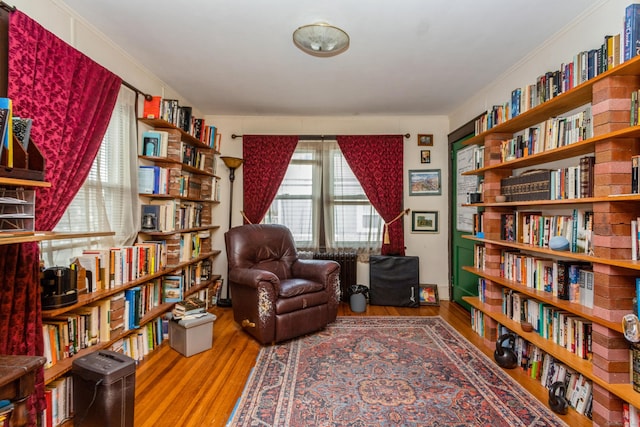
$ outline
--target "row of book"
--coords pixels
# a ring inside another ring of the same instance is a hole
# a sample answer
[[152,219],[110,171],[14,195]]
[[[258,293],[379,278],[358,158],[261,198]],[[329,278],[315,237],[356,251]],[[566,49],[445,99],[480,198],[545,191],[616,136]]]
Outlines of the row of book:
[[44,394],[45,398],[46,406],[42,413],[43,427],[55,427],[63,424],[64,421],[72,417],[75,412],[74,405],[74,384],[72,375],[68,375],[59,378],[46,385]]
[[164,240],[136,242],[134,245],[95,250],[84,250],[82,258],[91,257],[94,261],[94,277],[103,277],[99,282],[96,290],[111,289],[160,271],[168,264],[168,255],[167,242]]
[[500,239],[541,247],[548,247],[551,238],[559,236],[566,238],[569,245],[569,250],[574,253],[588,253],[592,252],[593,226],[593,211],[589,210],[576,208],[571,215],[545,215],[538,211],[517,211],[501,214]]
[[593,308],[594,298],[594,274],[590,264],[584,262],[543,258],[509,250],[502,250],[500,272],[505,279],[514,281],[528,288],[546,292],[558,298],[582,305],[588,308]]
[[[203,253],[203,241],[210,238],[209,231],[183,233],[177,241],[169,247],[167,240],[148,240],[139,242],[129,246],[104,249],[84,250],[82,254],[72,258],[72,263],[77,263],[95,279],[91,282],[87,279],[85,283],[79,282],[78,287],[80,292],[92,292],[116,288],[126,283],[143,278],[148,275],[157,273],[169,265],[170,260],[173,264],[184,261],[189,261]],[[210,264],[206,259],[183,268],[182,270],[189,270],[205,271],[206,264],[206,276],[210,276]]]
[[171,169],[154,165],[138,165],[138,192],[141,194],[169,194],[170,190],[170,185]]
[[[161,130],[150,130],[142,132],[137,149],[140,156],[179,160],[182,163],[201,170],[205,170],[208,162],[213,156],[183,141],[176,135],[167,131]],[[213,173],[215,173],[216,161],[212,162]]]
[[[513,350],[517,358],[517,366],[530,377],[540,382],[542,386],[549,390],[555,382],[562,382],[565,386],[565,398],[570,406],[577,412],[591,418],[592,400],[592,382],[582,374],[569,367],[519,335],[515,334],[516,338],[514,343]],[[476,309],[472,309],[471,320],[473,330],[481,336],[485,336],[484,321],[484,313]],[[512,332],[507,328],[498,324],[496,339],[503,334]]]
[[216,152],[220,152],[220,142],[221,138],[215,126],[206,124],[205,119],[193,117],[192,112],[192,107],[188,106],[180,106],[178,100],[172,99],[166,99],[160,96],[154,96],[149,100],[145,99],[143,111],[143,118],[148,119],[161,119],[168,122],[209,146],[215,149]]
[[[128,331],[138,328],[147,313],[165,303],[179,302],[193,286],[197,286],[209,279],[211,264],[203,261],[180,270],[173,274],[154,279],[138,286],[132,287],[117,293],[112,296],[57,316],[44,318],[42,329],[46,361],[45,368],[49,368],[60,361],[74,356],[83,349],[106,343]],[[208,298],[208,286],[201,296]]]
[[[577,412],[591,418],[592,396],[592,382],[586,377],[542,350],[525,339],[516,335],[514,346],[520,368],[532,378],[540,381],[541,385],[548,389],[556,382],[563,382],[565,386],[565,398],[571,407]],[[500,324],[497,330],[497,334],[510,333],[508,329]]]
[[137,362],[141,361],[152,351],[162,344],[164,340],[168,339],[168,320],[162,317],[158,317],[152,321],[147,323],[142,327],[138,329],[134,332],[116,340],[109,349],[125,355],[133,359]]
[[42,329],[44,344],[45,368],[49,368],[64,359],[72,357],[83,349],[91,347],[110,340],[112,328],[118,328],[122,326],[122,320],[125,313],[124,300],[120,304],[114,303],[113,309],[111,305],[112,299],[118,302],[118,296],[111,299],[105,299],[58,316],[43,318]]
[[[571,60],[561,64],[557,70],[546,72],[537,77],[534,83],[512,90],[510,99],[502,104],[493,106],[475,121],[475,134],[477,135],[488,130],[537,106],[609,70],[635,55],[630,54],[630,43],[625,36],[625,44],[621,47],[622,42],[620,34],[605,36],[602,44],[598,47],[576,53]],[[632,35],[638,40],[639,35]]]
[[205,206],[201,203],[179,201],[172,199],[168,200],[152,200],[150,203],[141,205],[141,230],[144,232],[169,232],[197,228],[202,226],[202,212]]
[[501,142],[501,161],[509,161],[561,147],[592,138],[593,134],[592,114],[591,106],[587,105],[576,112],[565,116],[549,118],[545,121],[515,134],[512,138]]
[[518,175],[501,179],[501,194],[505,196],[507,201],[559,200],[593,197],[594,191],[594,182],[595,156],[584,156],[579,159],[579,165],[560,168],[525,171]]
[[538,333],[541,337],[549,340],[581,358],[587,360],[592,360],[592,322],[548,304],[544,303],[508,288],[503,288],[502,313],[516,322],[528,322],[533,326],[533,330]]

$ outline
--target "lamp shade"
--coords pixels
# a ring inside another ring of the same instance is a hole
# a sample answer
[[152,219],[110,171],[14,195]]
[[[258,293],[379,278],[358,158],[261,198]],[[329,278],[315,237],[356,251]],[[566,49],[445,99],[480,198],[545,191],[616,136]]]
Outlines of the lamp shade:
[[340,28],[322,22],[303,26],[296,29],[293,34],[293,38],[294,44],[304,52],[314,56],[323,57],[328,57],[337,55],[348,49],[350,40],[348,34]]
[[235,169],[239,167],[243,164],[244,160],[242,158],[238,158],[229,156],[221,156],[220,158],[225,164],[229,169]]

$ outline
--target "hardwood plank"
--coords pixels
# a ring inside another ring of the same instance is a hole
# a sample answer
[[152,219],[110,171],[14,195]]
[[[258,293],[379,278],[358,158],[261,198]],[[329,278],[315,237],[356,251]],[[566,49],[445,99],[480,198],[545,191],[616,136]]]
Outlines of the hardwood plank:
[[[138,366],[136,376],[135,426],[140,427],[174,426],[178,425],[187,427],[212,426],[219,427],[225,425],[234,408],[254,365],[260,346],[233,321],[232,309],[215,307],[211,312],[217,316],[213,330],[213,344],[211,349],[187,358],[183,356],[166,344],[153,353]],[[489,357],[493,359],[493,350],[484,344],[484,340],[471,330],[469,313],[456,303],[441,301],[440,306],[424,306],[413,308],[368,305],[364,313],[352,313],[348,304],[340,303],[338,316],[425,316],[440,315],[462,335]],[[537,381],[529,378],[520,371],[515,369],[506,371],[542,402],[547,402],[547,395]],[[561,418],[571,426],[591,426],[591,421],[571,411]]]

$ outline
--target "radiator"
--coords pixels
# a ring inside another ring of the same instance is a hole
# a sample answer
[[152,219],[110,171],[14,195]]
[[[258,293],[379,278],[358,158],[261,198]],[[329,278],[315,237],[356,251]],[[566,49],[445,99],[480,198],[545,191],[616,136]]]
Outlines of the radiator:
[[340,276],[341,300],[345,302],[349,302],[349,286],[357,284],[357,254],[349,252],[316,252],[313,256],[314,259],[336,260],[340,265]]

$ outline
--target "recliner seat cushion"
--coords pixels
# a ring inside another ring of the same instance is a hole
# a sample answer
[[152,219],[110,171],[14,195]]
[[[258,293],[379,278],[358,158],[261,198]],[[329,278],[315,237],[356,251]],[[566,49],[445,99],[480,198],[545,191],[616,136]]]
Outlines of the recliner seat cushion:
[[304,310],[311,307],[322,305],[328,303],[328,297],[326,292],[321,291],[317,292],[304,294],[288,298],[279,298],[275,303],[275,314],[282,314],[289,313],[300,310]]
[[304,294],[321,291],[325,288],[321,283],[299,278],[281,280],[278,287],[278,293],[280,297],[288,298]]

